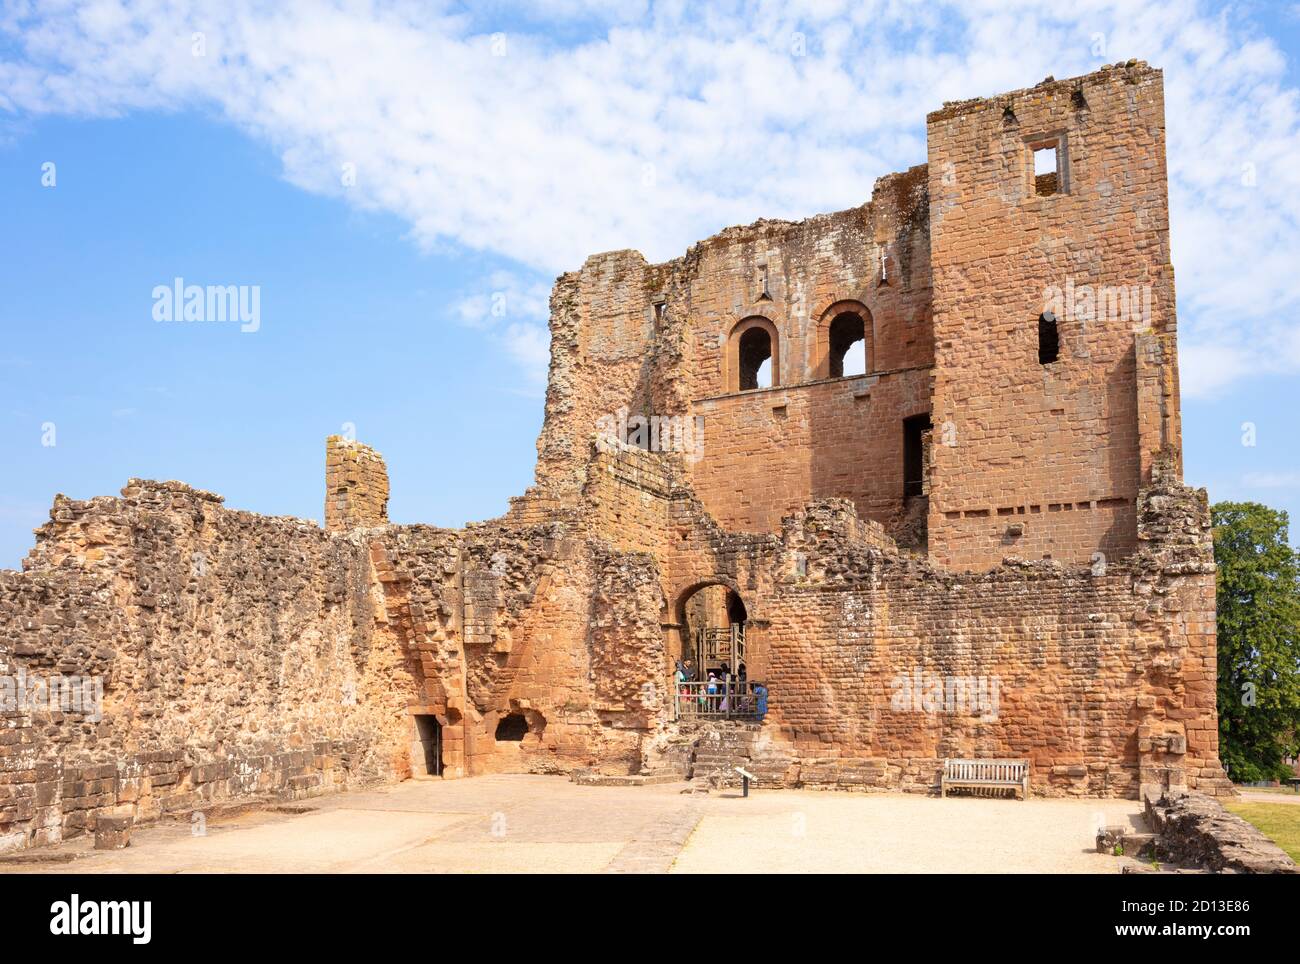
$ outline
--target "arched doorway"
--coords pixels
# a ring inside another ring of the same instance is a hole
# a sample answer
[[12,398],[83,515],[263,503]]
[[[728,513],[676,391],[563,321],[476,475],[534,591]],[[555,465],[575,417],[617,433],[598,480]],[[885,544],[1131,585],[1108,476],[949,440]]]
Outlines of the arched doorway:
[[749,677],[747,639],[750,616],[748,607],[735,587],[715,582],[696,585],[683,592],[677,604],[676,621],[680,643],[674,666],[674,707],[676,718],[699,717],[745,718],[755,716]]

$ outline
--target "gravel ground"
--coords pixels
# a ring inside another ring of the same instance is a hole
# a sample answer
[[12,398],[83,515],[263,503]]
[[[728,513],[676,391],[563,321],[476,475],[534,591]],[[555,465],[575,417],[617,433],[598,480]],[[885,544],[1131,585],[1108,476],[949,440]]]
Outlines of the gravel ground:
[[1033,799],[1024,801],[967,797],[933,798],[914,795],[857,794],[799,791],[766,791],[744,799],[715,799],[672,867],[674,873],[698,873],[726,867],[747,872],[772,872],[1119,873],[1123,860],[1095,853],[1095,831],[1100,824],[1141,826],[1138,801]]
[[800,791],[755,790],[747,800],[731,793],[682,794],[682,785],[635,787],[582,787],[558,777],[502,775],[456,781],[418,780],[379,789],[300,801],[307,813],[260,810],[207,821],[203,835],[194,835],[190,821],[167,822],[134,830],[131,847],[121,851],[94,851],[85,837],[26,855],[28,862],[0,861],[0,873],[449,872],[818,872],[929,871],[952,872],[1118,872],[1124,860],[1091,852],[1096,826],[1136,821],[1140,811],[1136,801],[1010,800]]

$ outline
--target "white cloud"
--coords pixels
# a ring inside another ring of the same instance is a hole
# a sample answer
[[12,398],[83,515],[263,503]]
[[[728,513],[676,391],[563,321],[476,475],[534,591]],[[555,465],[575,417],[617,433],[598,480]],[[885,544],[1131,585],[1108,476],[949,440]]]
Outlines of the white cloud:
[[[776,5],[630,5],[615,12],[588,0],[551,0],[543,8],[475,14],[401,0],[203,4],[182,0],[10,3],[0,15],[0,35],[16,53],[0,62],[0,111],[22,119],[43,114],[114,115],[133,110],[210,109],[278,151],[290,181],[367,209],[396,212],[422,246],[468,245],[547,274],[578,267],[589,253],[632,246],[661,261],[726,225],[765,216],[794,218],[862,203],[875,177],[925,160],[924,114],[949,99],[991,94],[1138,56],[1166,70],[1170,190],[1187,394],[1208,394],[1253,371],[1300,372],[1300,342],[1290,323],[1300,305],[1293,265],[1300,238],[1300,97],[1287,83],[1285,55],[1242,14],[1230,16],[1193,1],[1084,0],[1049,7],[1027,0],[981,0],[959,4],[814,0]],[[500,338],[514,325],[538,327],[537,295],[521,283],[522,302],[506,321],[485,325]],[[492,289],[490,279],[456,308],[461,322],[475,323]],[[517,339],[521,357],[534,357],[536,337]],[[357,182],[344,187],[341,174],[350,163]],[[193,56],[197,32],[203,34],[204,56]]]
[[452,305],[453,314],[462,324],[472,328],[495,328],[511,319],[546,320],[549,312],[549,288],[538,280],[529,282],[512,272],[497,270],[486,276],[476,290],[468,291]]
[[521,390],[528,395],[542,395],[545,386],[549,362],[549,332],[546,322],[549,312],[549,288],[540,281],[526,281],[515,273],[499,270],[488,275],[477,290],[468,291],[451,304],[451,314],[463,325],[486,332],[524,372],[525,383]]

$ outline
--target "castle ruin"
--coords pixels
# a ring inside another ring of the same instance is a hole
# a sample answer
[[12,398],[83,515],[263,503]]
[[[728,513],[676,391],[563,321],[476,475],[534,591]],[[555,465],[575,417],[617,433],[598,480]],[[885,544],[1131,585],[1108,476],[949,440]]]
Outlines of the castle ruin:
[[[767,220],[726,230],[655,266],[633,250],[599,254],[556,282],[551,301],[551,365],[534,485],[500,518],[454,530],[388,522],[388,474],[376,451],[341,436],[326,441],[325,525],[226,509],[220,497],[176,482],[130,481],[119,498],[57,499],[21,572],[0,571],[0,850],[54,843],[125,807],[140,820],[264,798],[290,799],[423,773],[455,778],[502,772],[682,776],[727,753],[699,746],[703,732],[775,786],[934,791],[944,757],[1029,759],[1032,794],[1137,797],[1143,790],[1228,788],[1217,754],[1214,569],[1206,494],[1182,485],[1173,270],[1170,256],[1161,71],[1135,61],[993,97],[948,104],[928,116],[928,162],[879,180],[865,205],[795,223]],[[83,706],[65,680],[99,681],[100,699]]]

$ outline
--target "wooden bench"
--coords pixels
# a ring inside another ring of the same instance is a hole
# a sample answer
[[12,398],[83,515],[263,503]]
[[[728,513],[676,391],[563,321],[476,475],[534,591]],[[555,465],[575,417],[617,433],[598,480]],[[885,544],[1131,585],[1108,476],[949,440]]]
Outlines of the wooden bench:
[[948,787],[1001,788],[1020,789],[1024,799],[1028,799],[1029,775],[1029,760],[991,759],[979,760],[945,759],[941,779],[941,797],[945,797]]

